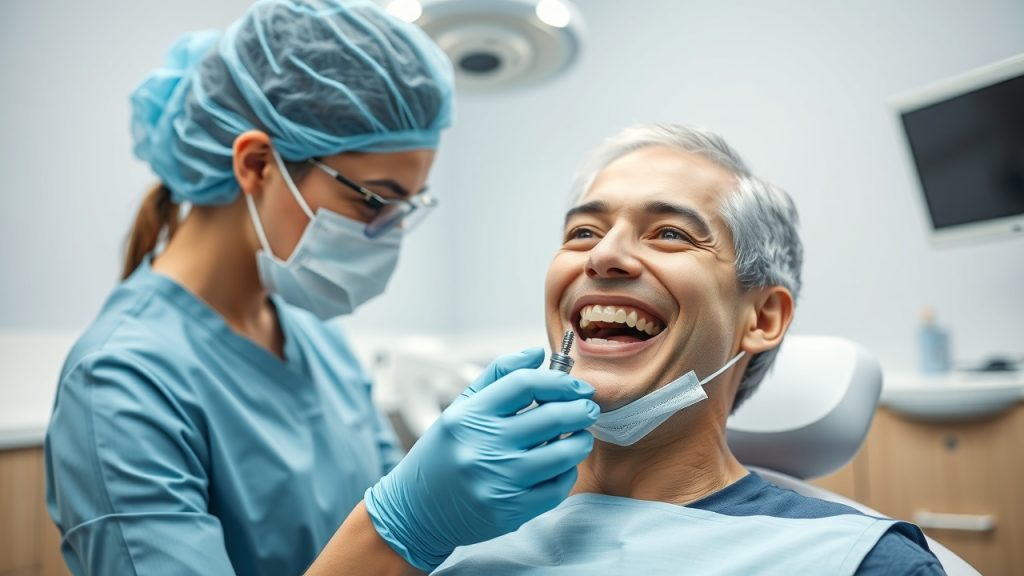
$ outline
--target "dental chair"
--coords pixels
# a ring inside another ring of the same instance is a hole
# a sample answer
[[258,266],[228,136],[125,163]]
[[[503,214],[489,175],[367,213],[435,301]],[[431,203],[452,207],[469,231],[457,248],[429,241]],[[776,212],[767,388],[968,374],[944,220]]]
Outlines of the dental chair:
[[[870,427],[882,387],[882,373],[877,359],[864,348],[850,341],[834,337],[789,335],[781,346],[775,364],[758,389],[730,418],[727,425],[728,440],[730,447],[739,460],[771,483],[806,496],[842,503],[873,516],[886,516],[866,506],[824,489],[808,484],[806,480],[824,476],[837,470],[853,458],[860,448]],[[955,576],[979,575],[973,567],[939,543],[926,536],[930,548],[948,574]]]

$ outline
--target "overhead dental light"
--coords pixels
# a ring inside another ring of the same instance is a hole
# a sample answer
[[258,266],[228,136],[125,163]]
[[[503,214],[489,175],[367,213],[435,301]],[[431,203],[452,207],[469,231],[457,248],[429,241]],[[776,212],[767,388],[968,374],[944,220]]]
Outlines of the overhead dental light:
[[389,13],[407,22],[415,22],[422,14],[422,4],[417,0],[393,0],[388,3],[386,8]]
[[583,32],[583,22],[576,7],[567,0],[392,0],[386,6],[388,11],[398,17],[417,24],[433,38],[452,60],[459,88],[466,91],[489,92],[535,85],[551,79],[569,68],[579,55]]

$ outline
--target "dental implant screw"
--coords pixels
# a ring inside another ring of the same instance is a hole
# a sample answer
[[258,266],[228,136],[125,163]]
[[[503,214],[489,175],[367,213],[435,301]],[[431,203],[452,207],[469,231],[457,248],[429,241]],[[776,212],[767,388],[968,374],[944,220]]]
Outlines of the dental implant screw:
[[569,374],[575,361],[569,356],[575,336],[573,330],[569,330],[564,334],[560,350],[558,353],[553,352],[549,366],[549,369],[562,371]]
[[564,335],[560,349],[560,353],[563,355],[567,355],[570,353],[574,339],[574,333],[572,330],[568,330]]

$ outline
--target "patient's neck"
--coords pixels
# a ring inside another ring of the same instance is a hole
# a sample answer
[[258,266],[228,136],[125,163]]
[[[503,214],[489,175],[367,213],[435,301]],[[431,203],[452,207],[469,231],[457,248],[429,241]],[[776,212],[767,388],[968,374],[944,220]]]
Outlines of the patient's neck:
[[701,499],[737,481],[748,473],[728,449],[725,433],[725,415],[717,414],[713,407],[705,405],[688,409],[675,415],[642,440],[632,446],[624,447],[597,441],[591,455],[578,467],[579,477],[572,493],[591,492],[638,499],[685,504]]

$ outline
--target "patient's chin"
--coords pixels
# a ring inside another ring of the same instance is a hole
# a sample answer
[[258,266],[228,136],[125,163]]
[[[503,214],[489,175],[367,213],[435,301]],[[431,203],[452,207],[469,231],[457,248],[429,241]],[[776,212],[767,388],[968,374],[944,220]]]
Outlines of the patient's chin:
[[650,365],[645,366],[621,365],[617,362],[596,360],[585,356],[577,359],[571,372],[572,376],[586,382],[595,388],[595,394],[592,399],[601,407],[602,413],[616,409],[636,400],[655,389],[650,382],[660,380],[658,375],[663,371],[656,366]]
[[645,392],[642,386],[634,382],[626,382],[619,380],[609,381],[606,373],[594,379],[589,379],[585,376],[573,373],[573,375],[591,384],[595,389],[593,401],[601,407],[602,412],[607,412],[621,407],[641,397]]

